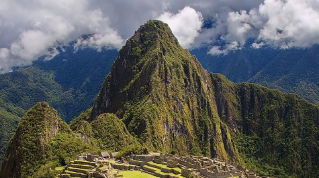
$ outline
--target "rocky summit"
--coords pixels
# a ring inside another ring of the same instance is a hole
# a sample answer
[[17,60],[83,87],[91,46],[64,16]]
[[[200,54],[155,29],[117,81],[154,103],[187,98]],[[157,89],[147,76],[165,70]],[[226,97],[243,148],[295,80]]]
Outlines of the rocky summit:
[[[70,130],[67,124],[62,124],[65,131],[60,132],[59,119],[51,124],[45,125],[51,120],[40,118],[52,118],[51,109],[44,103],[36,105],[22,118],[15,135],[11,140],[2,166],[1,177],[17,177],[12,175],[40,177],[44,175],[55,175],[53,171],[45,171],[58,166],[65,166],[80,153],[108,151],[119,152],[116,157],[120,158],[125,155],[146,153],[150,151],[183,155],[203,156],[213,158],[256,171],[258,175],[278,177],[319,177],[319,107],[310,103],[294,94],[286,94],[254,84],[244,83],[232,83],[224,75],[208,73],[188,50],[182,49],[166,23],[156,20],[152,20],[141,26],[122,48],[103,84],[93,106],[70,123]],[[18,164],[20,174],[14,173]],[[31,138],[33,142],[28,142],[25,138]]]
[[129,131],[135,135],[150,149],[164,151],[175,150],[181,154],[193,153],[213,157],[218,156],[223,159],[230,160],[239,161],[239,156],[231,136],[231,130],[219,119],[211,77],[201,66],[196,57],[191,55],[188,50],[183,50],[167,25],[159,21],[150,21],[140,27],[121,50],[117,59],[114,64],[110,73],[106,78],[101,90],[97,97],[93,107],[90,119],[95,120],[100,114],[107,113],[113,113],[123,120]]

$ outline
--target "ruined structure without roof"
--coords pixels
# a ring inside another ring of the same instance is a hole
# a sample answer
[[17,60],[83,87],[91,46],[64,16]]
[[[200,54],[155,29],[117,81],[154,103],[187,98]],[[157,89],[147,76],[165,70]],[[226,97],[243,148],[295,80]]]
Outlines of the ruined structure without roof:
[[136,164],[143,165],[143,162],[147,162],[152,161],[158,164],[162,164],[166,165],[171,168],[178,167],[182,169],[181,176],[188,177],[192,173],[198,175],[202,177],[213,178],[225,178],[235,176],[240,176],[244,173],[240,166],[232,165],[226,163],[220,160],[216,159],[210,159],[206,157],[190,156],[179,156],[167,154],[152,155],[134,155],[132,160],[130,160],[130,164]]
[[[78,155],[78,160],[82,160],[88,161],[85,163],[94,163],[94,169],[91,169],[92,173],[89,175],[93,175],[97,177],[102,177],[106,175],[102,171],[96,172],[95,168],[100,164],[106,163],[110,165],[110,169],[125,170],[140,170],[158,177],[168,178],[172,178],[189,177],[191,174],[201,178],[218,178],[239,177],[257,178],[256,174],[252,171],[243,169],[241,166],[236,165],[233,163],[230,164],[216,158],[212,159],[206,157],[192,156],[180,156],[176,155],[155,153],[143,155],[133,155],[126,157],[126,161],[114,161],[114,159],[111,163],[109,159],[105,159],[101,160],[97,155],[85,154]],[[67,166],[65,173],[73,174],[69,170],[75,171],[80,169],[73,168],[72,166]],[[69,177],[65,174],[62,174],[61,177],[65,178]],[[154,168],[160,170],[160,172],[154,170]],[[85,174],[80,177],[85,177]],[[81,161],[76,162],[82,163]],[[80,167],[83,169],[83,166]]]

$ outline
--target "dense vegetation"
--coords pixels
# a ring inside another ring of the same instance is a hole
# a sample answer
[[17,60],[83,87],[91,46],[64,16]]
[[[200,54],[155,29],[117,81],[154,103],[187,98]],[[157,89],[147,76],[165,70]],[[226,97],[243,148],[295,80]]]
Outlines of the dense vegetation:
[[[17,126],[20,119],[20,118],[14,115],[9,112],[5,111],[4,109],[0,108],[0,160],[3,160],[2,159],[4,154],[5,154],[7,147],[8,144],[11,137],[15,132],[16,130],[16,126]],[[1,161],[0,161],[0,165],[1,165]]]
[[246,166],[257,171],[261,175],[268,175],[280,177],[286,177],[290,176],[297,177],[315,177],[319,175],[318,169],[319,157],[318,153],[319,149],[319,107],[313,105],[294,94],[284,94],[276,90],[271,90],[258,85],[245,83],[235,84],[229,81],[223,76],[219,74],[212,74],[213,81],[217,98],[217,104],[219,108],[219,114],[224,116],[225,121],[230,125],[236,124],[238,132],[235,137],[237,147],[242,157],[246,162]]
[[207,53],[207,48],[196,49],[191,51],[192,54],[195,54],[205,69],[206,69],[210,72],[221,73],[234,82],[247,82],[256,83],[266,87],[276,89],[288,93],[295,93],[315,104],[319,104],[319,71],[318,73],[319,65],[319,59],[318,55],[319,49],[319,44],[305,49],[299,48],[294,48],[282,50],[270,48],[266,48],[254,49],[248,46],[240,50],[235,51],[225,55],[213,56]]
[[87,121],[90,115],[92,110],[89,109],[71,122],[70,125],[74,132],[83,134],[90,138],[90,140],[94,141],[101,149],[105,150],[112,151],[112,152],[121,150],[121,149],[130,145],[140,145],[138,141],[130,134],[124,124],[116,115],[108,113],[106,114],[101,114],[97,119],[90,123]]
[[50,177],[55,174],[52,172],[48,171],[49,168],[53,168],[57,166],[66,165],[70,160],[74,159],[76,155],[82,152],[99,150],[79,139],[75,137],[68,125],[60,119],[55,109],[49,107],[48,103],[42,102],[36,104],[34,107],[30,108],[26,114],[22,117],[15,134],[10,141],[8,146],[8,150],[5,155],[0,174],[1,177],[26,177],[34,175],[32,174],[40,175],[45,174],[45,177]]

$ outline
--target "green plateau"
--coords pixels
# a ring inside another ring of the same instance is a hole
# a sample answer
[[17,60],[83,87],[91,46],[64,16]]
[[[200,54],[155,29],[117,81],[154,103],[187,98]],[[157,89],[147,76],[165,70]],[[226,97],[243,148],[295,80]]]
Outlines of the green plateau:
[[38,103],[33,107],[22,117],[15,134],[10,141],[5,155],[0,174],[1,177],[44,177],[54,176],[54,167],[66,165],[80,153],[91,151],[98,152],[103,150],[112,151],[120,151],[117,157],[131,154],[151,151],[155,152],[214,157],[241,165],[256,172],[261,176],[284,177],[319,177],[319,107],[314,105],[294,94],[286,94],[274,89],[269,89],[255,84],[230,82],[224,75],[209,73],[203,68],[196,57],[191,55],[188,50],[183,50],[167,25],[160,21],[154,20],[148,22],[140,27],[121,50],[109,73],[106,77],[92,107],[81,114],[68,125],[58,117],[55,110],[49,107],[47,103]]

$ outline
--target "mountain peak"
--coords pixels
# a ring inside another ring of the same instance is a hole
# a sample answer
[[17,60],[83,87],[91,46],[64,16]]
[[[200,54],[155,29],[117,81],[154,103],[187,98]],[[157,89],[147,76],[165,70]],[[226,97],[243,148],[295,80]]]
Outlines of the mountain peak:
[[[146,146],[152,150],[167,150],[175,149],[181,154],[192,152],[192,154],[214,156],[219,155],[220,158],[238,160],[236,149],[230,144],[223,144],[231,141],[230,136],[227,136],[228,130],[220,121],[217,112],[212,85],[209,74],[202,67],[196,58],[180,46],[167,24],[157,20],[153,21],[149,21],[139,28],[120,51],[118,57],[114,63],[111,71],[104,81],[101,90],[96,99],[91,114],[90,121],[95,121],[102,113],[112,113],[117,115],[125,124],[129,132],[138,137]],[[200,143],[207,143],[207,137],[215,144],[205,145]],[[212,130],[224,135],[223,137],[216,137],[217,133],[207,131]],[[203,131],[207,132],[206,136],[198,134]],[[224,145],[218,148],[217,145]]]
[[155,20],[150,20],[139,28],[131,38],[130,40],[133,40],[139,44],[146,44],[146,45],[151,41],[159,41],[164,40],[169,41],[174,44],[179,46],[178,40],[176,39],[171,30],[167,24],[162,22],[163,21]]
[[[98,117],[100,114],[109,112],[112,113],[121,113],[117,115],[121,118],[123,113],[122,106],[124,102],[134,100],[139,97],[143,97],[147,92],[151,92],[151,84],[154,83],[154,73],[158,73],[162,79],[162,73],[166,73],[166,80],[168,80],[167,75],[173,70],[174,66],[179,66],[183,70],[183,64],[188,67],[190,63],[195,68],[199,67],[200,71],[204,71],[196,58],[190,54],[188,50],[183,49],[179,44],[168,25],[158,20],[150,20],[139,28],[135,33],[126,43],[119,52],[119,54],[112,67],[111,71],[103,83],[102,88],[95,102],[91,115],[91,121]],[[140,87],[142,87],[145,92],[141,92]]]
[[60,119],[58,115],[56,110],[50,107],[48,103],[44,102],[40,102],[36,104],[36,105],[29,109],[27,113],[22,117],[15,134],[9,142],[8,147],[0,173],[0,177],[26,177],[30,175],[39,168],[39,165],[44,164],[46,157],[47,159],[48,142],[58,134],[58,133],[63,132],[67,133],[71,131],[66,123]]

